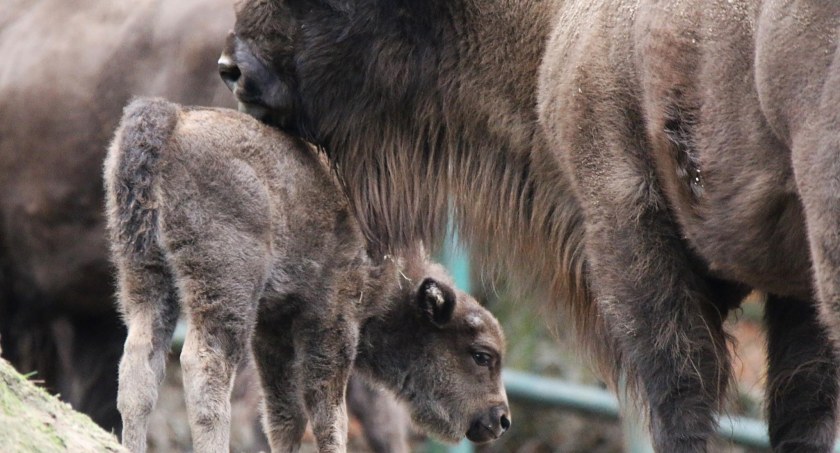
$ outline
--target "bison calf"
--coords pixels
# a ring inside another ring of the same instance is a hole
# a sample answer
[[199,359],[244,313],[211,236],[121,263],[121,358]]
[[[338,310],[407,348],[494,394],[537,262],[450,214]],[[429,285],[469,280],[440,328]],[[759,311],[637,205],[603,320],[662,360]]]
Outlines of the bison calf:
[[296,451],[308,416],[321,452],[346,450],[345,390],[351,367],[408,402],[414,422],[436,435],[452,442],[465,435],[478,443],[499,437],[510,425],[506,395],[499,376],[505,340],[496,319],[469,296],[451,287],[441,267],[427,261],[424,252],[407,253],[405,258],[371,259],[347,201],[324,163],[311,148],[244,115],[228,110],[183,108],[160,99],[134,100],[125,111],[105,164],[108,227],[114,259],[118,269],[119,303],[129,332],[120,366],[118,407],[123,419],[123,442],[134,451],[145,451],[147,424],[164,371],[165,354],[182,304],[190,322],[181,357],[188,413],[196,452],[228,450],[230,388],[236,368],[251,342],[265,396],[264,423],[273,451]]

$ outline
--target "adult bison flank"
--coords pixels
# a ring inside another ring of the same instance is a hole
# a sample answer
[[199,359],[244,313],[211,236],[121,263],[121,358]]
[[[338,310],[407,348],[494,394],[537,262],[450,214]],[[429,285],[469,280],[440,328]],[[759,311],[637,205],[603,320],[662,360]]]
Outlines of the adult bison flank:
[[726,2],[631,0],[504,1],[250,0],[241,4],[219,68],[244,110],[321,145],[332,159],[369,240],[377,247],[399,249],[416,240],[439,238],[450,202],[463,232],[484,260],[516,272],[523,283],[571,312],[577,332],[609,379],[627,376],[630,387],[647,403],[655,446],[658,452],[705,452],[731,373],[722,321],[750,288],[765,292],[768,335],[768,414],[771,443],[777,451],[830,451],[837,427],[838,355],[840,323],[840,200],[837,181],[840,176],[840,3],[736,0]]
[[118,406],[123,419],[123,441],[133,452],[145,452],[148,417],[155,403],[177,315],[183,305],[190,322],[181,356],[190,425],[196,452],[229,451],[230,389],[237,365],[252,344],[265,399],[264,422],[273,452],[297,451],[309,418],[320,452],[346,452],[347,426],[345,391],[352,367],[406,402],[415,423],[449,442],[465,437],[475,442],[490,442],[505,433],[511,422],[501,371],[505,337],[496,319],[470,296],[451,287],[441,266],[428,262],[423,250],[406,253],[403,258],[372,258],[349,207],[326,163],[311,147],[236,111],[181,107],[159,99],[139,99],[128,105],[105,163],[107,215],[112,250],[119,273],[119,302],[129,332],[120,366]]

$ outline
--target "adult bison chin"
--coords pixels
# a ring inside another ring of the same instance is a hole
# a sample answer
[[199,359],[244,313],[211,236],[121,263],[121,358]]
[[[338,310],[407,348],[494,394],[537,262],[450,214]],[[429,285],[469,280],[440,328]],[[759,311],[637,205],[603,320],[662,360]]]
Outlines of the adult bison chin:
[[482,258],[519,272],[519,278],[572,312],[578,332],[612,381],[623,374],[649,407],[651,429],[658,452],[705,452],[717,409],[731,375],[722,321],[750,288],[767,292],[769,422],[772,445],[779,451],[829,451],[837,424],[838,360],[830,339],[840,336],[840,68],[840,3],[742,0],[661,2],[651,0],[483,1],[473,0],[250,0],[239,7],[237,24],[220,62],[221,74],[238,98],[242,109],[322,145],[330,155],[370,239],[384,249],[440,236],[448,206],[453,206],[462,229]]

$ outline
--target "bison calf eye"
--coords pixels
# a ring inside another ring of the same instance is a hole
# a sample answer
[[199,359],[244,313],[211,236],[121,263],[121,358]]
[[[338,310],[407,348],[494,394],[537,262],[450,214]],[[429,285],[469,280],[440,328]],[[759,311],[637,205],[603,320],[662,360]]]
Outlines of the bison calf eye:
[[476,364],[480,366],[489,367],[493,358],[490,355],[486,353],[477,352],[472,354],[472,356]]

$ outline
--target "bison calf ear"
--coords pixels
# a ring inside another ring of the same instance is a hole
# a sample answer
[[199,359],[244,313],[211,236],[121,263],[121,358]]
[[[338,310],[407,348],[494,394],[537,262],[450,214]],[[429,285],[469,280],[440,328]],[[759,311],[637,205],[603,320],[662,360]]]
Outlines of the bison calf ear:
[[456,297],[454,291],[450,287],[431,278],[426,278],[420,285],[417,294],[417,300],[420,307],[434,325],[442,327],[452,319],[456,301]]

